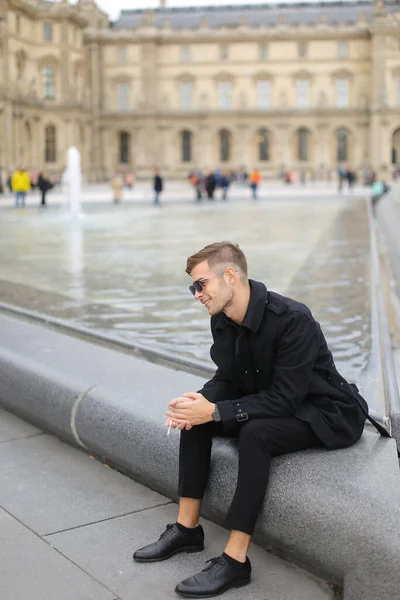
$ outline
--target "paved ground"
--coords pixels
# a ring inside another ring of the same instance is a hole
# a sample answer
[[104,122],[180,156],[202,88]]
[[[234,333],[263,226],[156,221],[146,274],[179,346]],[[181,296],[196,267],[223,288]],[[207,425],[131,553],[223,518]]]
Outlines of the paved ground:
[[[145,565],[133,563],[131,558],[133,550],[157,538],[167,523],[176,520],[176,505],[161,495],[148,489],[75,449],[0,409],[0,475],[2,483],[0,490],[0,597],[5,600],[162,600],[177,598],[173,590],[177,582],[203,568],[205,561],[221,553],[227,534],[222,528],[203,520],[206,536],[206,548],[203,553],[180,555],[162,563]],[[252,544],[249,555],[253,565],[253,579],[251,586],[227,593],[224,597],[228,600],[242,600],[250,596],[253,600],[328,600],[334,597],[327,585]]]

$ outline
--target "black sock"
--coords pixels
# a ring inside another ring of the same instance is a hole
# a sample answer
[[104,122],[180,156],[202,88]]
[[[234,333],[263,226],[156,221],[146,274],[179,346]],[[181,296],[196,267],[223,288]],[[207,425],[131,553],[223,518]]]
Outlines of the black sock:
[[177,526],[179,530],[183,533],[188,533],[197,531],[199,529],[200,525],[199,525],[194,528],[188,528],[177,522]]
[[[237,566],[239,565],[243,566],[245,563],[240,562],[223,552],[222,556],[227,560],[227,562],[233,566]],[[246,561],[247,563],[247,560]]]

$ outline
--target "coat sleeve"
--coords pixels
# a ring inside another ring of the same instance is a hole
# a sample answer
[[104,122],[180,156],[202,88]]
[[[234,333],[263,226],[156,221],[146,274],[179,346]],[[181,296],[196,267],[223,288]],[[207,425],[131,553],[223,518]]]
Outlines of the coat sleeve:
[[233,381],[223,374],[219,368],[211,380],[207,382],[199,392],[209,401],[215,403],[218,401],[230,399],[231,400],[239,397],[240,393]]
[[315,322],[302,313],[293,313],[288,322],[285,318],[285,323],[278,335],[277,347],[272,382],[268,387],[254,394],[243,396],[238,399],[230,399],[218,403],[218,407],[225,428],[229,429],[238,423],[253,418],[281,418],[295,415],[308,391],[314,366],[319,352],[319,331]]

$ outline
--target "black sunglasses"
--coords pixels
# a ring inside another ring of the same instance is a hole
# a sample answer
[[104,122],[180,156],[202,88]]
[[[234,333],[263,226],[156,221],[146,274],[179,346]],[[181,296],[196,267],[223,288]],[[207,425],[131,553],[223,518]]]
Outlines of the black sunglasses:
[[[203,291],[203,283],[210,279],[211,278],[221,275],[225,273],[227,269],[223,270],[225,271],[220,272],[204,278],[202,278],[193,282],[193,284],[189,286],[189,289],[192,295],[195,296],[196,291],[199,293]],[[239,271],[235,269],[233,269],[237,272]]]

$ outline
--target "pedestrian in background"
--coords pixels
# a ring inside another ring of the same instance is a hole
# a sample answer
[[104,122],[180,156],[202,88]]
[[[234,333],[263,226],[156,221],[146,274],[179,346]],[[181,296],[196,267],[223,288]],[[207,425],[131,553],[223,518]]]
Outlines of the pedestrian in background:
[[257,193],[258,187],[261,181],[261,175],[259,170],[255,168],[252,172],[250,176],[249,183],[250,181],[250,187],[252,191],[252,198],[256,200],[257,198]]
[[26,194],[30,189],[30,180],[28,172],[20,165],[17,170],[13,173],[11,182],[12,186],[12,190],[15,194],[15,206],[19,208],[19,199],[21,199],[21,206],[24,207],[25,203]]
[[221,175],[220,180],[220,186],[222,190],[222,200],[225,201],[229,198],[227,198],[227,194],[231,181],[229,175],[225,170]]
[[111,181],[111,186],[113,190],[113,201],[116,205],[122,201],[122,197],[124,182],[122,175],[118,173],[115,173]]
[[347,178],[347,170],[341,166],[339,166],[338,169],[338,180],[339,178],[338,187],[338,191],[342,193],[343,187],[344,180]]
[[44,177],[43,173],[39,173],[37,180],[37,186],[41,193],[41,206],[45,206],[46,204],[46,195],[48,191],[54,187],[53,183],[49,180]]
[[347,178],[349,191],[352,191],[354,184],[356,180],[356,174],[354,170],[348,169],[347,172]]
[[202,199],[202,192],[201,188],[202,182],[201,173],[199,172],[194,172],[190,174],[189,178],[194,189],[195,189],[196,195],[196,201],[201,201]]
[[160,200],[160,195],[163,190],[163,180],[159,173],[159,169],[154,169],[154,191],[155,193],[154,202],[155,206],[160,204],[159,198]]
[[205,189],[209,200],[214,200],[214,193],[216,186],[216,179],[214,174],[211,170],[205,180]]

